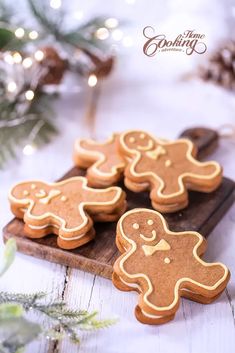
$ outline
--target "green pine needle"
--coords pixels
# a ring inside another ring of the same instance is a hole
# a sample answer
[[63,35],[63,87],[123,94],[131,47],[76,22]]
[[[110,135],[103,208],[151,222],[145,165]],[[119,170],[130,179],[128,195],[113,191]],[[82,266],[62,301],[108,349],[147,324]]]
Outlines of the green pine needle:
[[46,330],[41,327],[43,334],[47,337],[54,340],[61,340],[65,335],[69,337],[72,342],[77,344],[81,342],[77,331],[92,331],[109,327],[117,322],[117,320],[97,320],[97,311],[90,313],[88,311],[82,310],[71,309],[67,307],[66,303],[59,301],[54,301],[47,303],[44,302],[46,298],[46,294],[42,292],[38,292],[33,294],[23,294],[0,292],[0,305],[4,305],[1,303],[18,305],[26,311],[32,310],[42,315],[46,315],[49,325],[49,329]]

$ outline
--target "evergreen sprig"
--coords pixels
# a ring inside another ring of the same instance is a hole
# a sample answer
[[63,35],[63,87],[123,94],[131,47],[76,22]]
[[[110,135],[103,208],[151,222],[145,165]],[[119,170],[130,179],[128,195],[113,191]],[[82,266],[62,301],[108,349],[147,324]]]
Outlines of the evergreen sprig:
[[[14,54],[16,50],[23,58],[27,56],[33,58],[33,54],[42,47],[51,47],[52,39],[56,46],[54,50],[58,55],[57,60],[61,59],[65,66],[63,70],[57,69],[61,72],[69,70],[81,76],[87,76],[91,73],[105,72],[104,76],[110,72],[113,63],[107,55],[108,42],[99,40],[95,34],[98,28],[104,27],[106,18],[99,17],[69,29],[65,24],[70,15],[64,8],[55,11],[50,8],[48,1],[26,0],[31,14],[37,25],[38,39],[31,40],[29,34],[33,28],[27,28],[26,21],[17,19],[17,13],[2,0],[0,4],[0,168],[4,166],[9,159],[16,157],[26,144],[38,147],[45,143],[49,142],[57,131],[51,99],[55,98],[44,87],[46,81],[42,80],[47,74],[56,75],[50,67],[44,68],[42,62],[34,62],[38,76],[36,81],[31,69],[25,69],[21,63],[10,64],[5,61],[5,55]],[[8,84],[13,81],[17,84],[17,94],[9,94]],[[19,27],[23,27],[25,32],[23,38],[17,38],[14,31]],[[30,89],[34,92],[34,99],[27,101],[24,96],[25,92]],[[79,49],[82,54],[78,59],[75,54]],[[59,80],[55,79],[54,84],[58,84]],[[60,52],[63,58],[59,57]],[[14,77],[14,67],[16,72]]]
[[[80,340],[78,332],[83,330],[90,331],[106,328],[115,323],[117,320],[97,320],[97,312],[95,311],[90,313],[84,310],[69,309],[64,301],[52,301],[48,303],[42,302],[46,297],[46,293],[42,292],[38,292],[33,294],[21,294],[16,293],[0,292],[0,317],[2,312],[5,316],[5,320],[0,320],[0,328],[8,332],[7,337],[4,337],[0,342],[3,348],[10,348],[10,351],[0,349],[0,353],[3,352],[11,353],[14,349],[18,349],[22,347],[22,342],[26,339],[28,344],[30,340],[30,332],[29,327],[31,322],[27,318],[23,316],[24,310],[26,314],[29,311],[34,311],[47,317],[49,328],[45,329],[39,324],[32,323],[32,339],[34,339],[40,335],[44,335],[49,339],[60,340],[66,336],[69,337],[72,342],[78,344]],[[14,330],[14,335],[17,335],[19,341],[14,340],[12,344],[12,335],[8,333],[12,330]],[[24,337],[24,326],[26,326],[28,331],[26,338]],[[17,323],[20,325],[17,331]]]

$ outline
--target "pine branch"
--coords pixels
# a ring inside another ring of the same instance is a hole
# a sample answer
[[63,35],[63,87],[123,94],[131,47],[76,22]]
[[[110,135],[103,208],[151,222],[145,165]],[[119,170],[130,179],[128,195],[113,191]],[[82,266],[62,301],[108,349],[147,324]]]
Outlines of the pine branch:
[[22,305],[22,307],[26,310],[28,310],[34,306],[37,301],[41,299],[46,297],[46,293],[42,292],[38,292],[33,294],[10,293],[6,292],[0,292],[0,304],[9,303],[13,303]]
[[[42,303],[46,296],[46,294],[42,292],[31,294],[23,294],[0,292],[0,306],[4,304],[19,305],[27,312],[28,310],[36,312],[47,316],[50,327],[46,330],[41,328],[43,333],[49,338],[58,340],[67,335],[73,343],[81,343],[77,331],[78,330],[82,330],[91,331],[106,328],[116,323],[116,320],[97,320],[97,311],[90,313],[83,310],[77,310],[68,308],[64,302],[58,301],[54,301],[47,303]],[[22,312],[18,310],[14,307],[15,312]]]
[[39,91],[35,91],[35,96],[32,102],[25,107],[27,108],[20,113],[20,107],[22,107],[19,97],[12,102],[7,99],[3,99],[0,102],[0,166],[1,168],[10,157],[16,157],[20,147],[22,148],[25,144],[30,144],[36,147],[40,146],[45,143],[48,143],[53,135],[57,133],[57,131],[51,120],[53,113],[51,106],[51,97],[46,94]]
[[98,28],[103,27],[105,22],[106,18],[102,17],[97,17],[83,24],[68,32],[63,30],[63,26],[61,26],[61,22],[64,20],[62,12],[58,11],[57,14],[57,19],[52,19],[51,13],[50,9],[46,8],[41,4],[37,3],[33,0],[28,0],[28,2],[31,12],[45,32],[49,33],[54,36],[56,40],[62,44],[70,45],[73,47],[83,50],[89,51],[95,55],[99,56],[103,56],[106,47],[105,43],[101,41],[94,38],[94,34]]
[[[55,11],[50,8],[47,1],[28,0],[28,5],[32,15],[38,24],[38,38],[32,42],[29,37],[30,31],[22,24],[24,35],[20,39],[15,36],[15,28],[22,26],[16,23],[16,16],[1,2],[0,9],[4,24],[0,23],[0,74],[0,169],[4,166],[9,159],[16,158],[26,145],[37,147],[49,142],[57,131],[53,120],[54,114],[51,108],[51,101],[54,96],[48,94],[44,88],[46,84],[60,84],[64,71],[69,70],[86,77],[92,73],[100,78],[108,75],[112,68],[113,59],[104,55],[108,44],[98,39],[95,35],[97,29],[105,25],[105,18],[98,17],[70,30],[65,30],[66,26],[62,25],[66,18],[66,13],[62,10]],[[39,62],[35,61],[32,49],[34,45],[34,52],[39,48],[35,44],[39,40],[54,35],[55,42],[63,47],[63,52],[67,51],[66,61],[51,45],[42,49],[45,58]],[[31,68],[26,68],[20,63],[14,62],[13,58],[15,54],[21,55],[21,59],[28,56],[34,60]],[[7,50],[13,50],[12,61],[9,65],[3,52]],[[24,97],[27,90],[32,90],[34,94],[33,100],[28,100]],[[74,54],[79,48],[82,53],[78,60]],[[8,89],[9,82],[16,85],[16,89]],[[14,53],[17,49],[20,53]],[[31,71],[34,67],[35,72]]]
[[53,18],[53,14],[50,10],[50,8],[46,7],[42,0],[40,5],[33,0],[28,0],[28,2],[29,8],[32,14],[44,30],[45,32],[49,32],[50,34],[54,35],[57,40],[59,40],[60,36],[60,29],[62,19],[59,11],[57,14],[56,18]]

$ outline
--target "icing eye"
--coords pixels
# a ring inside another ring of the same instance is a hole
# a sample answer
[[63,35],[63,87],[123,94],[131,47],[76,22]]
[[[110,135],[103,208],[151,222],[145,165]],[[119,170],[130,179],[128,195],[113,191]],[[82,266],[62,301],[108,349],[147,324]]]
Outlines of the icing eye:
[[139,224],[138,223],[134,223],[133,226],[133,228],[137,230],[138,228],[139,230]]
[[134,137],[130,137],[129,140],[130,143],[134,143],[135,142],[135,138]]
[[36,185],[35,184],[31,184],[31,189],[34,189],[32,190],[36,189]]
[[171,261],[167,256],[164,260],[164,261],[166,264],[170,264]]
[[144,139],[146,135],[143,133],[140,134],[140,139]]
[[25,190],[24,189],[23,194],[24,196],[28,196],[29,195],[29,191]]
[[149,219],[147,222],[148,225],[153,225],[154,221],[153,223],[153,220]]
[[168,167],[172,165],[171,159],[170,161],[169,159],[165,161],[165,166]]
[[67,197],[66,196],[62,196],[61,199],[61,201],[65,202],[67,199]]

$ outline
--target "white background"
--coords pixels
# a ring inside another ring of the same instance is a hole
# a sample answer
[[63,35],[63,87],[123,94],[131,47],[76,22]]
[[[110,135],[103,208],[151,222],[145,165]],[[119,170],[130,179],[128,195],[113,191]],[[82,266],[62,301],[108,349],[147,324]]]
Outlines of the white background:
[[[220,126],[225,123],[235,124],[235,100],[234,93],[230,93],[211,84],[203,83],[196,79],[188,81],[182,80],[182,75],[195,71],[198,64],[206,61],[206,55],[194,55],[190,57],[180,53],[160,54],[153,58],[146,58],[142,52],[143,39],[142,30],[145,25],[153,25],[159,33],[164,32],[174,37],[186,29],[193,29],[205,34],[209,51],[216,47],[218,41],[233,33],[233,8],[229,1],[150,1],[136,0],[135,4],[129,4],[123,0],[117,1],[74,1],[68,6],[84,12],[83,20],[97,14],[104,14],[130,20],[130,25],[122,30],[133,38],[134,44],[131,48],[121,48],[115,71],[105,82],[100,83],[101,92],[95,121],[95,135],[99,138],[108,137],[111,132],[123,130],[127,128],[143,128],[161,137],[174,138],[183,130],[188,127],[204,125],[220,130]],[[67,269],[62,266],[23,255],[18,253],[14,264],[1,280],[0,286],[1,290],[30,293],[39,290],[47,291],[50,298],[60,298],[64,289],[66,302],[72,307],[92,310],[97,308],[102,318],[119,318],[118,324],[106,330],[88,334],[81,334],[82,342],[80,348],[70,345],[66,340],[59,346],[59,352],[110,352],[131,353],[152,352],[166,353],[170,352],[189,353],[230,353],[235,347],[235,319],[234,314],[235,292],[235,210],[233,206],[208,238],[208,250],[205,257],[208,261],[222,261],[230,268],[232,277],[227,290],[215,303],[206,306],[183,299],[179,310],[174,321],[162,326],[149,326],[138,323],[133,313],[137,300],[137,294],[118,291],[109,280],[74,269]],[[72,149],[75,138],[90,134],[84,124],[84,115],[87,108],[89,91],[85,82],[79,82],[81,92],[74,94],[70,93],[75,80],[67,77],[66,91],[61,97],[55,108],[57,112],[57,122],[62,132],[51,144],[37,151],[31,156],[22,155],[19,161],[10,163],[6,170],[0,172],[0,196],[1,212],[0,223],[2,228],[12,217],[7,200],[7,194],[11,185],[21,180],[33,178],[54,181],[72,166]],[[219,149],[211,156],[224,166],[224,175],[233,178],[235,170],[234,155],[235,141],[221,138]],[[42,340],[34,343],[28,347],[27,352],[54,352],[48,342]]]

